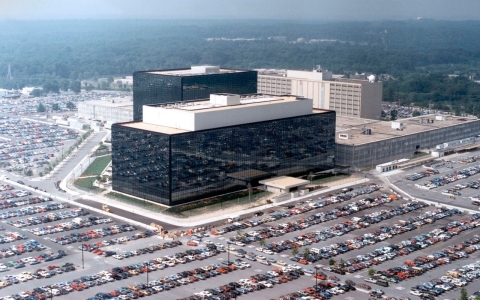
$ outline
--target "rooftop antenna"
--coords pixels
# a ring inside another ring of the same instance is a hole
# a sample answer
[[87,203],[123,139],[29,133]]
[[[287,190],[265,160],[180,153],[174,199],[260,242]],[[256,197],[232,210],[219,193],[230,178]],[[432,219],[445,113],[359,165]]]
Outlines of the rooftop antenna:
[[8,66],[8,70],[7,77],[8,80],[12,80],[13,78],[12,74],[11,73],[11,66],[9,62]]

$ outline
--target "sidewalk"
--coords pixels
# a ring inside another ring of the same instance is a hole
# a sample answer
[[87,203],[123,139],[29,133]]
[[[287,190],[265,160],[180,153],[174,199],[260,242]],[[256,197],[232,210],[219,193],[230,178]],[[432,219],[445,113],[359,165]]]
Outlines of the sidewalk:
[[106,197],[101,194],[93,196],[91,195],[83,195],[83,198],[100,202],[119,209],[128,210],[152,219],[157,219],[175,226],[193,228],[209,223],[221,221],[233,215],[244,215],[254,213],[264,209],[280,206],[296,201],[309,198],[338,189],[368,182],[370,180],[366,178],[351,178],[353,179],[335,186],[335,182],[329,182],[329,188],[317,190],[306,195],[293,198],[277,203],[267,204],[251,208],[242,209],[242,207],[238,207],[234,210],[225,210],[215,212],[211,214],[199,215],[196,220],[193,218],[175,218],[165,214],[152,212],[141,207],[120,202]]

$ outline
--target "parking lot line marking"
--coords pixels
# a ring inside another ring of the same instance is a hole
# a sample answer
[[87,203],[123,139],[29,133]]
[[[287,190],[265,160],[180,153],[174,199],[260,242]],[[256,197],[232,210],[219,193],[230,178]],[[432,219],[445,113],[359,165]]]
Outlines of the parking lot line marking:
[[260,269],[256,269],[253,271],[258,272],[262,272],[262,270]]
[[353,277],[358,278],[363,278],[363,276],[361,275],[356,275]]
[[396,289],[400,290],[404,290],[406,288],[402,287],[398,286],[400,287],[396,287]]

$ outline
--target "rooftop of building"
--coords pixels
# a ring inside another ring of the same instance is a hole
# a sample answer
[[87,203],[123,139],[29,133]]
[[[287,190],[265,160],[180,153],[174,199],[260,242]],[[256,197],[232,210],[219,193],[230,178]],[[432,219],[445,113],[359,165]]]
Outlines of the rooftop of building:
[[159,70],[155,70],[139,71],[142,73],[156,74],[160,75],[179,76],[185,77],[186,76],[198,76],[202,75],[223,74],[232,73],[251,72],[251,70],[235,69],[221,68],[218,66],[193,66],[190,68],[175,69]]
[[[167,103],[145,105],[151,107],[158,107],[167,109],[187,111],[193,114],[206,112],[216,110],[230,110],[237,109],[241,106],[245,105],[252,106],[262,106],[276,104],[280,101],[284,103],[287,102],[300,101],[307,98],[304,98],[292,95],[283,95],[283,96],[264,94],[252,94],[248,95],[241,95],[239,103],[231,105],[217,105],[213,103],[211,99],[200,99],[192,101],[186,101]],[[236,96],[231,94],[215,94],[222,96]]]
[[315,114],[326,113],[331,111],[325,110],[313,109],[312,100],[295,96],[275,96],[263,94],[240,95],[224,94],[212,94],[210,99],[160,104],[144,105],[143,122],[132,122],[122,123],[121,126],[145,130],[172,135],[177,134],[208,129],[219,128],[287,118]]
[[[344,145],[357,146],[389,139],[396,138],[453,126],[473,122],[479,122],[480,120],[474,118],[451,116],[438,116],[433,114],[423,116],[397,120],[393,122],[402,123],[403,130],[392,128],[392,122],[393,121],[382,121],[367,119],[341,116],[337,115],[336,122],[336,143]],[[339,138],[339,134],[345,134],[349,138]],[[371,134],[364,134],[369,129],[371,130]],[[439,118],[443,120],[437,120]]]
[[116,108],[123,108],[129,110],[133,110],[133,101],[131,96],[126,96],[128,97],[121,97],[107,98],[99,100],[93,100],[81,102],[80,104],[94,105],[98,106]]

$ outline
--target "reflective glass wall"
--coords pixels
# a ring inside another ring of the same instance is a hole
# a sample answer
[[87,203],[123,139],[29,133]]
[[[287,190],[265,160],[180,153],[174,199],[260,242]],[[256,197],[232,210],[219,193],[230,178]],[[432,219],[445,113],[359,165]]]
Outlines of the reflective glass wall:
[[198,75],[180,75],[176,76],[161,74],[155,74],[150,71],[135,72],[133,75],[133,107],[134,121],[141,121],[143,113],[142,105],[152,104],[209,98],[209,94],[216,93],[248,94],[257,93],[257,71],[233,71],[230,73],[210,74]]
[[170,203],[170,137],[167,135],[163,135],[142,130],[123,127],[113,123],[112,128],[112,172],[113,190],[121,192],[167,205]]
[[249,182],[256,183],[252,180],[259,172],[271,174],[269,176],[291,175],[295,176],[333,168],[334,164],[335,134],[335,112],[328,112],[306,116],[193,132],[178,134],[169,136],[161,134],[128,129],[118,124],[112,125],[113,159],[113,189],[171,206],[229,192],[244,189]]

